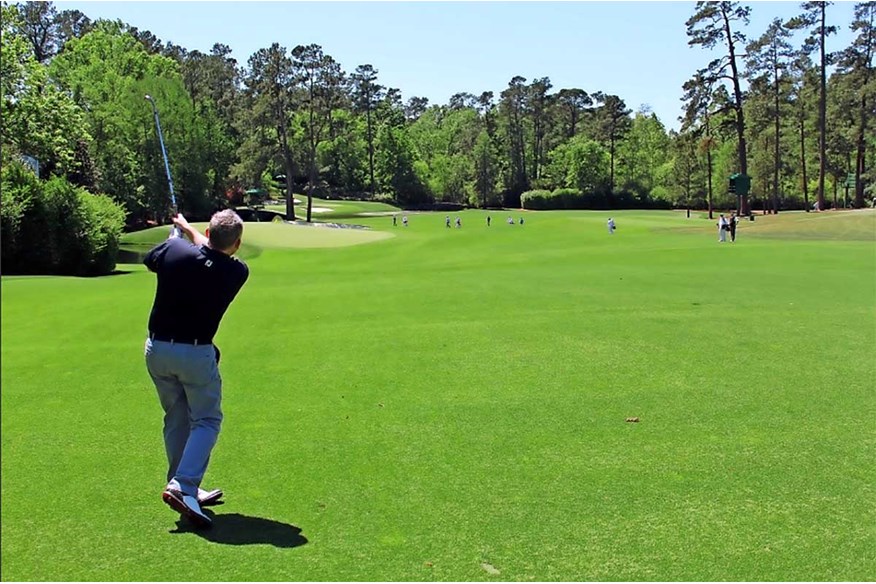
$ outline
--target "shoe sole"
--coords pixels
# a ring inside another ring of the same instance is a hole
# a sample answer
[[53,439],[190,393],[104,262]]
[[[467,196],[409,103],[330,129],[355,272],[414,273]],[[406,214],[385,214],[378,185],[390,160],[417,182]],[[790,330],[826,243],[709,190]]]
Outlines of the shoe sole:
[[175,511],[186,517],[193,525],[199,528],[207,528],[211,527],[212,523],[209,519],[201,516],[188,507],[184,502],[178,499],[171,494],[165,491],[162,495],[163,501]]

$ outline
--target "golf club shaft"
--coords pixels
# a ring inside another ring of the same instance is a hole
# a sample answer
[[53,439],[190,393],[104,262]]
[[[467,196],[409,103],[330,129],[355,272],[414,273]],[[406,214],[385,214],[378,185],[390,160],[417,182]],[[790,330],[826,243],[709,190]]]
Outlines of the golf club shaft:
[[[168,182],[173,213],[174,217],[178,212],[173,183],[163,138],[158,111],[154,101],[148,94],[146,98],[151,104],[160,144]],[[174,235],[179,236],[180,234],[179,229],[174,225],[171,230]]]

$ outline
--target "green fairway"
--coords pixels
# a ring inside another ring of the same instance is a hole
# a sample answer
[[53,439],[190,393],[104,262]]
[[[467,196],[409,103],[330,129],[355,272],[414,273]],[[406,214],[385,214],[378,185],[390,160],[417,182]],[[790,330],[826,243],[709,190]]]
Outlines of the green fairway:
[[[410,213],[407,228],[361,204],[345,211],[364,230],[248,222],[242,252],[252,274],[220,326],[225,422],[203,486],[226,491],[211,532],[177,530],[176,515],[160,501],[165,469],[160,406],[142,358],[146,327],[156,278],[138,264],[120,265],[117,275],[102,278],[2,277],[2,580],[320,581],[373,580],[868,581],[876,574],[876,468],[875,464],[876,212],[783,213],[740,223],[737,242],[718,244],[715,222],[674,212],[495,212],[461,211],[462,229],[444,228],[445,213]],[[167,236],[167,227],[125,236],[126,246],[141,250]],[[615,235],[606,233],[609,215],[618,223]]]

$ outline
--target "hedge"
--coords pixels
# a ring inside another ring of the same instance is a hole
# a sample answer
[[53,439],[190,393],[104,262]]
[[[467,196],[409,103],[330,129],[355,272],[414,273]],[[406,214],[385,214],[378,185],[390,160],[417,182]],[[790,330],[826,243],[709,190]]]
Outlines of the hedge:
[[95,195],[71,184],[60,176],[42,182],[27,168],[16,161],[9,161],[2,167],[2,211],[0,215],[0,231],[2,238],[0,253],[0,265],[4,274],[47,274],[89,276],[108,274],[115,269],[118,253],[119,239],[122,233],[125,217],[124,209],[105,195]]

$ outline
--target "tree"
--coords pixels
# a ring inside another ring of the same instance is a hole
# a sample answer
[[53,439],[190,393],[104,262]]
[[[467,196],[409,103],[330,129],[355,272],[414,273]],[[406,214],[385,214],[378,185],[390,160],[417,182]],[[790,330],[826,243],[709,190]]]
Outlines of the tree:
[[624,189],[637,191],[642,199],[654,196],[662,190],[662,185],[658,185],[658,169],[666,163],[670,145],[670,140],[663,125],[654,113],[642,108],[633,118],[630,129],[619,149],[619,156],[622,167],[621,173],[624,180]]
[[819,178],[817,196],[818,210],[825,209],[824,191],[825,175],[827,162],[826,147],[826,105],[827,83],[826,68],[831,57],[826,53],[825,44],[826,36],[835,33],[837,29],[835,26],[826,26],[826,6],[832,2],[813,1],[801,3],[803,14],[790,20],[787,25],[792,30],[813,27],[810,31],[810,35],[804,42],[803,51],[809,55],[817,48],[820,54],[820,77],[818,115],[819,149]]
[[186,52],[180,65],[183,81],[189,94],[198,125],[204,130],[205,143],[204,162],[212,171],[209,178],[211,197],[216,204],[220,202],[233,179],[231,169],[235,163],[236,153],[240,147],[242,139],[237,127],[237,120],[241,117],[240,72],[236,60],[231,57],[231,50],[228,46],[216,43],[208,55],[197,51]]
[[58,14],[57,10],[52,2],[27,1],[21,7],[21,18],[19,31],[23,34],[30,44],[33,55],[37,63],[44,63],[57,53],[59,39],[57,22]]
[[509,83],[509,87],[501,93],[501,100],[499,108],[505,136],[509,163],[505,183],[508,195],[504,203],[507,207],[520,207],[520,195],[529,188],[529,182],[526,163],[525,140],[526,135],[525,120],[528,104],[528,93],[525,85],[526,79],[520,76],[515,76]]
[[586,195],[603,194],[609,186],[610,176],[610,159],[609,152],[600,144],[596,141],[580,135],[554,149],[550,155],[550,163],[547,171],[552,178],[564,187],[576,189]]
[[481,206],[485,209],[492,204],[498,175],[497,162],[492,142],[485,128],[478,135],[474,150],[475,191],[480,198]]
[[585,110],[593,104],[593,99],[583,90],[575,88],[571,89],[562,89],[558,92],[555,104],[561,113],[565,130],[565,134],[566,138],[571,138],[575,136],[578,128],[578,123]]
[[[692,139],[698,140],[698,149],[706,153],[707,162],[706,166],[707,176],[707,200],[709,219],[713,219],[713,186],[712,181],[713,171],[712,152],[715,147],[715,141],[712,134],[711,115],[711,109],[714,101],[713,80],[711,76],[707,76],[707,70],[700,70],[682,86],[685,92],[682,99],[685,104],[685,114],[682,119],[682,132],[691,134]],[[690,148],[694,148],[693,143]]]
[[[713,61],[707,66],[708,76],[715,80],[726,79],[732,83],[733,91],[733,105],[736,115],[737,151],[740,173],[748,175],[747,153],[743,99],[737,63],[737,45],[745,43],[746,39],[744,34],[733,29],[733,24],[740,21],[747,25],[749,21],[750,7],[740,7],[738,2],[723,1],[719,2],[697,1],[696,12],[686,23],[689,46],[700,46],[706,49],[713,49],[719,42],[727,45],[727,55]],[[739,212],[744,215],[750,214],[747,196],[740,196]],[[729,66],[730,76],[725,72]]]
[[92,31],[82,37],[69,40],[63,51],[51,60],[48,73],[72,98],[82,111],[92,139],[88,144],[89,156],[95,164],[95,187],[126,207],[131,221],[137,223],[150,219],[166,219],[169,206],[166,177],[151,110],[143,98],[145,94],[154,96],[160,109],[162,126],[180,208],[195,216],[208,213],[211,205],[208,195],[208,172],[204,158],[206,134],[195,115],[176,62],[166,57],[147,53],[140,43],[124,29],[122,22],[98,21]]
[[[855,7],[855,19],[849,27],[857,34],[851,46],[840,54],[839,69],[848,75],[855,88],[859,92],[858,119],[855,141],[855,207],[864,207],[864,184],[867,177],[866,156],[867,149],[866,136],[870,133],[869,120],[876,116],[876,74],[874,74],[874,52],[876,52],[876,29],[874,29],[874,18],[876,18],[876,2],[858,3]],[[874,177],[869,176],[870,182],[874,181]]]
[[0,49],[0,135],[4,147],[12,146],[16,152],[36,158],[40,166],[40,174],[45,179],[50,174],[74,174],[78,168],[77,151],[79,144],[90,140],[82,110],[74,102],[71,97],[51,80],[45,65],[38,62],[32,54],[29,40],[22,35],[22,17],[17,7],[3,4],[2,9],[2,45]]
[[373,113],[382,98],[384,87],[376,83],[378,71],[369,64],[365,64],[357,67],[352,75],[354,107],[366,116],[366,138],[368,149],[370,188],[371,196],[374,196],[376,188],[374,172],[374,133]]
[[401,205],[416,204],[423,202],[425,193],[414,168],[414,154],[405,128],[388,124],[382,124],[379,129],[377,135],[377,141],[380,146],[377,151],[376,170],[380,178],[380,185]]
[[793,82],[790,101],[794,112],[794,117],[799,138],[800,161],[799,165],[804,207],[806,212],[810,212],[809,197],[809,183],[807,169],[806,138],[809,133],[807,126],[812,98],[813,87],[817,85],[814,68],[806,52],[798,52],[791,65],[792,80]]
[[405,116],[409,122],[414,122],[425,112],[428,107],[429,102],[428,98],[415,96],[410,98],[405,108]]
[[697,136],[691,132],[687,132],[676,135],[672,141],[672,177],[674,184],[682,193],[685,207],[690,211],[696,192],[695,186],[698,167],[698,160],[696,151],[697,143]]
[[306,118],[304,124],[308,147],[307,222],[311,222],[312,206],[312,193],[318,182],[317,149],[323,138],[326,127],[331,121],[330,117],[332,94],[331,77],[334,72],[332,66],[336,64],[332,57],[325,55],[319,45],[312,44],[306,46],[298,45],[292,52],[294,64],[304,88],[302,104]]
[[775,18],[762,37],[747,46],[748,53],[747,57],[748,73],[752,78],[760,77],[769,79],[773,99],[772,108],[768,113],[772,119],[774,126],[773,148],[774,147],[772,203],[773,212],[777,214],[779,207],[779,197],[781,162],[781,126],[780,122],[781,112],[780,106],[781,86],[781,76],[786,72],[787,62],[794,58],[794,51],[788,40],[790,36],[790,32],[782,23],[781,19]]
[[244,80],[247,92],[251,98],[252,115],[256,124],[272,128],[275,133],[277,147],[282,158],[285,172],[286,210],[286,218],[291,221],[295,220],[293,193],[293,178],[295,174],[295,166],[291,148],[290,131],[291,113],[294,109],[294,93],[296,82],[292,61],[288,56],[286,48],[274,43],[268,48],[260,49],[250,57],[248,64],[250,69]]
[[600,95],[598,101],[599,105],[595,112],[597,136],[602,143],[608,146],[610,165],[609,192],[613,193],[615,188],[615,161],[618,142],[625,136],[631,127],[630,110],[621,98],[615,95]]
[[538,180],[541,176],[541,169],[544,164],[546,155],[544,144],[545,136],[548,130],[549,109],[552,102],[551,97],[546,93],[553,87],[548,77],[533,80],[529,87],[529,96],[528,100],[532,122],[533,134],[533,144],[531,172],[531,179]]

